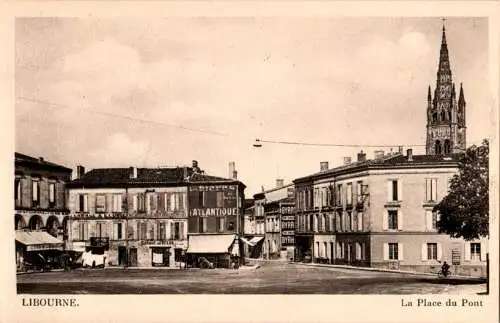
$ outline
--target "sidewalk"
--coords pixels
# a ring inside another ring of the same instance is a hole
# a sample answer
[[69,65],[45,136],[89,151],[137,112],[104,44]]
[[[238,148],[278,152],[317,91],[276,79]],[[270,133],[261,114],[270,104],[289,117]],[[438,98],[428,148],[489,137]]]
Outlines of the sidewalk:
[[[437,278],[437,273],[427,273],[412,271],[407,271],[387,269],[367,267],[362,267],[343,265],[322,264],[312,263],[303,263],[295,262],[295,264],[313,267],[338,268],[352,270],[365,271],[384,272],[402,274],[415,276],[428,277],[432,277]],[[448,281],[458,280],[462,281],[477,282],[486,282],[486,278],[455,275],[454,275],[444,279]]]

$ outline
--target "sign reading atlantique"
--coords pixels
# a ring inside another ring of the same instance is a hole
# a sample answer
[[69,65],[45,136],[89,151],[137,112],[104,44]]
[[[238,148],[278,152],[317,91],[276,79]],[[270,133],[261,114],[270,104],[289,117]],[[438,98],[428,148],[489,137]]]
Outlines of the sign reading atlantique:
[[235,216],[239,213],[237,208],[194,208],[190,210],[189,216],[198,217],[209,217],[213,216],[215,217],[230,216]]

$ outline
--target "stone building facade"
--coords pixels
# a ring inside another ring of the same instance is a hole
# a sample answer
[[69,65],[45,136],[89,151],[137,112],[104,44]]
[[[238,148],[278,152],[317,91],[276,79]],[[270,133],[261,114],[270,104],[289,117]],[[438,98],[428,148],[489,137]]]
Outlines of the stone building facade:
[[[19,153],[15,153],[14,196],[14,227],[16,231],[16,258],[19,266],[21,257],[26,258],[26,251],[38,251],[48,249],[43,244],[33,245],[33,241],[29,241],[30,232],[37,232],[37,240],[47,240],[47,244],[52,244],[56,241],[61,242],[57,249],[63,249],[63,243],[68,239],[67,222],[69,218],[69,211],[66,205],[65,184],[71,180],[72,169],[47,161],[42,158],[36,158]],[[53,236],[55,240],[48,236]]]
[[[428,272],[438,272],[441,261],[447,261],[452,267],[452,272],[459,274],[474,275],[485,275],[488,244],[486,239],[467,242],[462,239],[454,239],[437,231],[438,214],[433,211],[434,206],[447,194],[449,179],[458,172],[458,155],[441,156],[431,155],[413,155],[410,148],[406,156],[400,153],[379,155],[373,160],[365,160],[362,154],[358,155],[358,161],[294,180],[297,190],[298,207],[297,216],[297,235],[304,238],[296,243],[299,250],[298,260],[370,267]],[[318,183],[328,183],[322,193]],[[315,193],[315,188],[319,188],[319,193]]]
[[192,174],[192,168],[122,168],[94,169],[87,173],[79,165],[77,179],[68,184],[69,206],[71,213],[70,246],[72,250],[103,252],[107,255],[106,265],[141,267],[159,266],[180,267],[184,252],[187,248],[187,191],[186,178]]

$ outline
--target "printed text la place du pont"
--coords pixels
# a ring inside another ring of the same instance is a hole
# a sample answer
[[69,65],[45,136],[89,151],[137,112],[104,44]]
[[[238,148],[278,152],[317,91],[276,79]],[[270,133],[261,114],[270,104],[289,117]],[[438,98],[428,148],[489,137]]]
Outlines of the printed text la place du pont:
[[401,306],[404,307],[483,307],[483,300],[474,300],[466,298],[461,298],[460,300],[456,300],[449,298],[445,301],[439,300],[431,300],[424,298],[419,298],[415,300],[406,300],[402,298],[401,301]]

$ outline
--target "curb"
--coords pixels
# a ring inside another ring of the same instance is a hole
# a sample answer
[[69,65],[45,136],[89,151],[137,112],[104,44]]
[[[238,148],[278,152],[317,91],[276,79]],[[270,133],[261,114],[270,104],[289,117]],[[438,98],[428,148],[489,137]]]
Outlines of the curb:
[[45,271],[28,271],[16,272],[16,275],[35,274],[33,273],[43,273],[58,272],[62,272],[65,270],[63,269],[51,269],[53,270]]
[[[335,268],[339,268],[353,270],[369,271],[382,272],[394,273],[412,275],[430,277],[437,277],[437,273],[427,273],[411,271],[406,271],[387,269],[368,267],[361,267],[341,265],[329,265],[325,264],[305,263],[299,263],[295,263],[295,264],[313,267]],[[456,275],[450,275],[448,279],[468,280],[473,281],[482,282],[486,282],[486,278]]]

